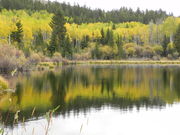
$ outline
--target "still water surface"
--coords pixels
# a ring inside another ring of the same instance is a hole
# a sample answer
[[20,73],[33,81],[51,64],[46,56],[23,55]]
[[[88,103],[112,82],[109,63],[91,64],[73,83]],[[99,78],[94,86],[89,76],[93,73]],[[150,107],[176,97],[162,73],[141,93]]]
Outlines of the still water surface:
[[[4,123],[7,133],[15,135],[44,135],[48,124],[45,115],[48,111],[55,108],[60,105],[60,108],[55,113],[53,117],[48,131],[49,135],[133,135],[131,134],[138,135],[171,135],[169,134],[179,135],[179,126],[178,121],[180,121],[180,67],[178,66],[159,66],[137,65],[126,65],[122,66],[114,65],[106,65],[104,66],[93,65],[89,66],[76,66],[64,67],[56,71],[36,72],[23,75],[19,75],[13,78],[9,78],[12,87],[16,88],[16,93],[5,93],[0,95],[1,126]],[[14,119],[15,113],[20,110],[18,114],[18,124]]]

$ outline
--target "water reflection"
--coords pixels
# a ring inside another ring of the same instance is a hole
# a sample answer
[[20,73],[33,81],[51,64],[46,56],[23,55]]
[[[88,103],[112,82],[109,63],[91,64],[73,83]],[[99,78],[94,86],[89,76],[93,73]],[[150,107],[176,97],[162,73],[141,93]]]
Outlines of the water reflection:
[[[172,104],[179,101],[180,97],[180,86],[179,82],[180,78],[180,68],[175,66],[171,67],[149,66],[110,66],[72,66],[60,69],[59,71],[39,72],[33,73],[27,76],[18,76],[16,84],[16,93],[9,93],[1,95],[0,104],[0,112],[2,117],[1,121],[7,125],[13,125],[14,115],[18,109],[22,111],[19,114],[19,119],[20,121],[24,119],[29,120],[32,118],[37,119],[50,109],[56,108],[60,104],[60,109],[58,110],[56,115],[60,114],[67,115],[72,111],[77,115],[80,111],[85,113],[92,108],[100,109],[105,106],[113,107],[119,109],[127,110],[135,107],[138,109],[143,106],[149,108],[155,107],[160,108],[168,104]],[[35,112],[32,117],[32,111],[35,107]]]

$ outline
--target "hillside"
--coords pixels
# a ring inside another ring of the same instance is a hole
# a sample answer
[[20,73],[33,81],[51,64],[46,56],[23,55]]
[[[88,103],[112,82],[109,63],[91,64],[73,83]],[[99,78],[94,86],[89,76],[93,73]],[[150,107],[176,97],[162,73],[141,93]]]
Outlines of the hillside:
[[[24,66],[35,65],[40,62],[60,62],[64,59],[77,60],[90,60],[88,59],[97,60],[97,59],[104,60],[110,60],[114,59],[118,60],[123,59],[149,59],[158,60],[164,57],[170,59],[178,59],[180,54],[180,18],[171,16],[163,18],[153,15],[156,19],[148,22],[148,25],[142,21],[127,21],[120,23],[116,23],[121,21],[110,21],[94,20],[96,22],[86,21],[90,23],[83,23],[82,19],[79,24],[74,22],[76,22],[72,16],[69,16],[59,9],[60,6],[55,4],[58,8],[52,8],[53,6],[49,9],[56,9],[55,13],[49,11],[48,8],[38,8],[38,11],[35,7],[40,7],[37,3],[47,6],[48,3],[42,3],[38,1],[34,2],[34,6],[33,9],[29,4],[29,8],[25,7],[28,5],[23,5],[23,2],[18,5],[11,5],[12,1],[6,1],[1,0],[0,2],[2,7],[0,14],[0,38],[1,58],[0,63],[1,69],[6,70],[8,65],[8,70],[12,70],[15,68],[23,69]],[[79,9],[86,9],[94,13],[97,11],[83,7],[79,7]],[[74,10],[76,6],[73,7],[69,5],[70,7],[66,8],[68,12],[71,8]],[[138,17],[143,17],[140,12]],[[8,2],[8,8],[4,4]],[[111,16],[112,18],[117,19],[118,17]],[[11,53],[7,54],[7,50],[11,51]],[[124,15],[128,18],[132,18],[127,15]],[[16,0],[14,4],[17,4],[18,0]],[[54,4],[54,2],[49,2],[49,4]],[[107,14],[111,12],[103,12]],[[17,7],[21,5],[23,7]],[[119,17],[121,20],[123,17]]]
[[142,11],[138,8],[135,12],[130,8],[122,7],[120,4],[119,9],[119,10],[106,11],[99,9],[93,10],[85,6],[83,7],[79,6],[78,4],[73,6],[68,3],[62,3],[54,2],[43,0],[44,1],[38,0],[0,0],[0,4],[1,8],[4,8],[10,10],[14,10],[14,9],[18,10],[22,9],[34,11],[46,10],[50,13],[56,13],[57,10],[62,10],[64,15],[70,17],[68,18],[73,18],[69,21],[72,23],[72,22],[80,24],[83,23],[105,22],[121,23],[124,22],[135,21],[147,24],[151,21],[156,22],[160,19],[164,20],[166,18],[169,16],[172,16],[172,14],[168,14],[164,11],[160,9],[157,11],[150,10]]

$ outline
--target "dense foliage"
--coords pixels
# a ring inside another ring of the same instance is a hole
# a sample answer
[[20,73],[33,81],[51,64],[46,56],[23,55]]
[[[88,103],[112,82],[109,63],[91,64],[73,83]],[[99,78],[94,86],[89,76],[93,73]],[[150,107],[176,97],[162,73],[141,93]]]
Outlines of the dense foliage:
[[[177,46],[178,42],[177,37],[179,37],[176,33],[180,19],[173,17],[169,17],[163,21],[156,23],[151,22],[147,25],[139,22],[132,22],[120,23],[116,24],[111,22],[109,23],[84,23],[80,25],[73,23],[67,23],[66,17],[63,16],[62,12],[58,12],[56,15],[51,14],[46,11],[33,12],[29,15],[29,11],[23,10],[8,10],[2,9],[0,16],[0,25],[0,44],[10,44],[14,45],[20,49],[24,51],[26,57],[30,55],[32,51],[34,52],[43,54],[48,56],[52,56],[56,52],[61,53],[62,56],[71,59],[110,59],[133,58],[151,58],[155,57],[158,58],[161,56],[163,57],[176,58],[180,55]],[[175,46],[174,43],[174,39],[175,41]]]
[[180,18],[169,16],[164,12],[160,10],[158,11],[140,11],[138,8],[136,12],[131,9],[123,8],[119,10],[115,10],[107,12],[100,10],[92,10],[85,7],[81,7],[77,5],[71,6],[68,4],[55,2],[24,0],[0,0],[1,9],[0,16],[0,40],[1,48],[7,48],[7,46],[1,46],[7,44],[19,49],[23,54],[26,59],[27,63],[35,64],[41,61],[45,62],[50,61],[49,56],[53,62],[59,62],[63,58],[79,60],[96,59],[123,59],[132,58],[159,59],[162,57],[166,57],[170,59],[178,58],[180,54],[179,35],[179,30],[178,26],[180,23]]
[[[80,24],[83,23],[105,22],[109,22],[111,21],[114,23],[118,23],[130,21],[135,21],[147,24],[152,20],[154,22],[158,22],[159,19],[165,19],[166,17],[171,15],[170,13],[169,15],[164,11],[160,10],[156,11],[150,10],[142,11],[138,8],[135,12],[130,8],[121,7],[120,9],[106,12],[103,10],[99,9],[93,10],[85,6],[81,7],[78,5],[71,6],[70,4],[66,3],[62,3],[54,2],[43,0],[0,0],[0,4],[2,8],[10,9],[12,10],[17,9],[15,10],[23,9],[32,10],[30,11],[38,10],[38,11],[42,10],[46,10],[51,13],[56,13],[57,10],[62,10],[64,14],[64,15],[69,17],[68,21]],[[28,13],[31,14],[31,12]]]

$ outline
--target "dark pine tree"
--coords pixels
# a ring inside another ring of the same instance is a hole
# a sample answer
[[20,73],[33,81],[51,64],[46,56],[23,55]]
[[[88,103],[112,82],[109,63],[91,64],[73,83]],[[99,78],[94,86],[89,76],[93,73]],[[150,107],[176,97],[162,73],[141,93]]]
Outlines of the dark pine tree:
[[114,23],[112,26],[112,30],[115,30],[116,29],[116,25]]
[[47,47],[43,37],[43,35],[40,29],[35,36],[34,34],[34,45],[36,46],[32,46],[34,47],[32,48],[38,52],[41,51],[41,52]]
[[81,42],[81,49],[83,49],[89,46],[88,45],[89,40],[90,40],[88,35],[84,36],[83,37],[83,38]]
[[123,45],[123,41],[122,36],[120,36],[118,35],[117,41],[116,44],[117,42],[118,52],[118,58],[122,59],[124,56]]
[[83,7],[79,6],[78,4],[73,6],[67,3],[60,3],[56,1],[46,0],[0,0],[0,6],[3,8],[10,10],[19,9],[23,9],[35,11],[46,10],[51,13],[56,13],[57,10],[62,10],[65,16],[67,16],[71,18],[73,18],[68,21],[73,22],[78,24],[85,23],[104,22],[110,22],[117,23],[134,21],[138,21],[147,24],[151,21],[155,22],[160,18],[164,19],[168,16],[172,16],[172,14],[168,14],[164,11],[161,10],[155,11],[150,10],[142,11],[139,9],[136,10],[138,11],[134,11],[130,8],[121,7],[119,10],[105,11],[99,9],[93,10],[85,6]]
[[113,46],[115,44],[114,39],[114,35],[112,30],[108,29],[106,36],[106,41],[108,45]]
[[164,35],[162,44],[163,50],[163,54],[162,54],[165,58],[167,55],[167,47],[170,42],[170,38],[165,35]]
[[104,45],[106,43],[106,39],[104,29],[101,29],[101,36],[100,43]]
[[65,38],[63,46],[62,56],[69,59],[72,59],[73,53],[73,48],[72,43],[68,34]]
[[174,39],[174,43],[175,47],[180,55],[180,25],[179,23],[178,28],[175,34]]
[[50,44],[48,48],[48,49],[50,52],[51,57],[56,51],[63,53],[61,52],[65,49],[62,48],[64,47],[63,45],[65,42],[66,32],[66,28],[65,26],[66,20],[63,15],[61,11],[58,11],[53,17],[51,22],[50,25],[51,29],[52,27],[52,32]]
[[105,44],[108,44],[110,39],[110,29],[108,29],[106,33],[105,42]]
[[12,32],[10,36],[12,41],[15,42],[19,43],[18,44],[18,48],[21,49],[23,49],[23,27],[21,21],[18,21],[16,24],[16,26],[17,30]]

